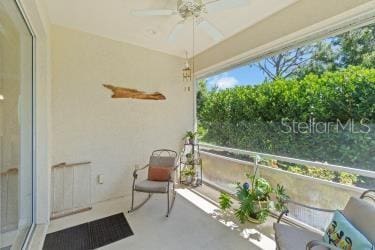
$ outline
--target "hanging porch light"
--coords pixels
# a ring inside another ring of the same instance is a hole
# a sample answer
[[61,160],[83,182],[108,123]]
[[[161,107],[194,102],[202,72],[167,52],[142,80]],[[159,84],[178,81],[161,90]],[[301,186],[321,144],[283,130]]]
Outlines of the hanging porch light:
[[188,54],[186,50],[186,59],[185,66],[182,71],[183,75],[183,80],[186,81],[191,81],[192,79],[192,70],[189,64],[188,58]]

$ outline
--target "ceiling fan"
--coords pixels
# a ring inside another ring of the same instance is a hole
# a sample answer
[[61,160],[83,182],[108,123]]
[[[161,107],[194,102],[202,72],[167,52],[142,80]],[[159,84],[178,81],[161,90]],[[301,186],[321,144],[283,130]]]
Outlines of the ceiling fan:
[[223,36],[222,32],[218,29],[211,23],[204,18],[204,14],[227,9],[239,7],[249,4],[249,0],[211,0],[204,2],[201,0],[177,0],[177,9],[154,9],[136,10],[132,10],[131,13],[136,16],[171,16],[178,15],[183,19],[177,23],[173,28],[168,37],[168,41],[171,42],[175,41],[177,35],[183,27],[185,22],[188,18],[193,17],[198,27],[204,31],[216,42],[222,40],[224,36]]

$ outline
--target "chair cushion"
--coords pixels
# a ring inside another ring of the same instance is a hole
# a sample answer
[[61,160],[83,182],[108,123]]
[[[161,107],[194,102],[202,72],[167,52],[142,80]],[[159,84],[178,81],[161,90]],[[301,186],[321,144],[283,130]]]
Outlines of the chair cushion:
[[[313,240],[317,240],[322,241],[323,235],[300,228],[283,224],[278,223],[274,223],[275,237],[278,246],[280,250],[302,250],[306,249],[306,244]],[[324,247],[319,246],[312,248],[315,250],[328,250]]]
[[356,229],[345,217],[340,211],[336,211],[329,226],[328,227],[326,232],[323,238],[324,242],[337,247],[341,249],[352,249],[371,250],[373,249],[372,245],[361,232]]
[[374,228],[375,214],[375,206],[368,201],[360,199],[355,197],[351,197],[343,211],[343,214],[347,220],[365,236],[369,240],[374,244],[375,242],[375,232]]
[[168,182],[153,181],[145,180],[143,181],[141,181],[135,184],[135,189],[136,191],[154,193],[166,193],[168,190]]
[[159,166],[168,167],[172,168],[176,166],[176,157],[164,156],[151,156],[150,158],[149,165],[152,166]]
[[148,169],[148,180],[151,181],[169,181],[171,177],[171,168],[169,167],[154,166],[150,166]]

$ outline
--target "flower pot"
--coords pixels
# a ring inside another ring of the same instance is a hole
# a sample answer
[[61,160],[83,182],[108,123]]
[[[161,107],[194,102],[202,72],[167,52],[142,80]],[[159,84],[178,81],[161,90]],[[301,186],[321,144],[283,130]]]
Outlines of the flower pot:
[[250,217],[248,217],[248,221],[250,221],[252,223],[257,224],[261,224],[262,222],[257,219]]
[[193,145],[195,141],[195,139],[190,139],[192,138],[188,139],[188,143]]
[[270,201],[268,200],[264,201],[257,201],[256,205],[255,206],[258,211],[262,209],[269,208]]
[[[257,201],[256,205],[255,206],[255,211],[258,212],[262,209],[266,209],[269,208],[270,201],[268,200],[266,201]],[[253,223],[256,224],[260,224],[263,222],[255,218],[248,216],[248,220]]]
[[186,183],[187,184],[191,184],[193,180],[193,177],[191,176],[186,176],[186,181],[185,179]]

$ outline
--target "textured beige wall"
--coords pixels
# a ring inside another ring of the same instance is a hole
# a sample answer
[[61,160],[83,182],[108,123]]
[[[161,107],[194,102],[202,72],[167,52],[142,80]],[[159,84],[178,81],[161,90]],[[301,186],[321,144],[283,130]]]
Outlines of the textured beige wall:
[[[92,187],[93,201],[100,201],[131,193],[132,172],[135,164],[141,165],[146,164],[151,151],[158,148],[170,148],[179,151],[184,133],[193,127],[193,92],[184,92],[184,84],[181,78],[181,69],[183,65],[183,59],[89,34],[52,25],[52,133],[53,149],[52,160],[54,164],[61,162],[77,162],[85,160],[92,161]],[[111,92],[102,86],[103,83],[111,83],[115,85],[146,91],[158,91],[166,95],[167,101],[155,101],[124,99],[110,99]],[[104,174],[104,184],[100,185],[96,180],[98,174]]]
[[296,3],[288,7],[256,24],[209,49],[196,56],[196,71],[200,71],[218,63],[239,55],[288,35],[349,10],[367,2],[372,2],[369,0],[301,0]]

